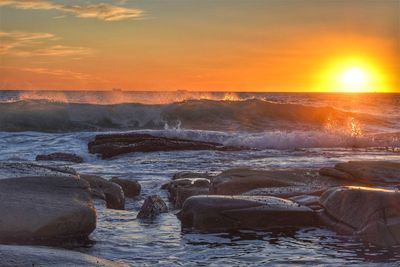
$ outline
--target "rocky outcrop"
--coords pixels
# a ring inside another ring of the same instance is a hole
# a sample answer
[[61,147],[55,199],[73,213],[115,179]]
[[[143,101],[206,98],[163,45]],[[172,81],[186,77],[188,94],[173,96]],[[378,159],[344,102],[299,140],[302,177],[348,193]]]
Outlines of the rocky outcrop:
[[360,237],[364,240],[379,246],[391,246],[400,244],[400,191],[361,187],[339,187],[328,190],[321,197],[320,202],[325,211],[321,214],[322,221],[332,228],[341,233],[356,235]]
[[231,195],[237,195],[245,193],[247,195],[261,195],[268,196],[289,197],[297,195],[307,195],[320,194],[330,187],[341,185],[341,182],[329,177],[320,176],[314,171],[301,169],[281,170],[257,170],[242,168],[244,169],[233,169],[225,171],[211,179],[210,194]]
[[362,185],[376,186],[387,185],[395,185],[400,183],[400,163],[396,162],[384,161],[352,161],[345,163],[340,163],[336,164],[334,168],[322,168],[319,174],[333,177],[337,179],[341,179],[348,182],[356,182]]
[[83,163],[83,159],[82,157],[75,154],[65,153],[51,153],[51,154],[44,155],[46,154],[36,156],[36,161],[63,161],[77,163]]
[[296,228],[306,226],[312,226],[317,224],[315,214],[311,209],[297,204],[291,201],[279,198],[273,197],[237,196],[213,196],[194,196],[189,198],[184,202],[182,210],[177,214],[180,220],[183,228],[192,228],[203,231],[224,231],[244,229],[252,229],[259,230]]
[[110,181],[119,185],[120,185],[123,190],[125,197],[135,197],[139,195],[140,195],[141,190],[141,186],[138,181],[134,180],[132,180],[122,179],[117,177],[113,177]]
[[27,243],[49,243],[67,240],[77,240],[86,239],[96,226],[96,213],[93,206],[88,183],[76,177],[56,176],[49,176],[45,177],[29,177],[5,179],[0,180],[0,242]]
[[50,166],[45,166],[31,163],[23,162],[0,162],[0,179],[6,178],[31,177],[57,176],[63,176],[75,178],[79,177],[78,173],[73,169],[68,167]]
[[163,186],[163,190],[164,189],[168,190],[169,196],[170,201],[174,204],[175,208],[181,208],[183,204],[186,199],[192,196],[199,195],[205,195],[209,194],[210,180],[203,178],[181,178],[177,179],[171,181]]
[[106,201],[106,207],[112,209],[123,210],[125,207],[125,198],[123,190],[120,185],[109,181],[99,176],[93,175],[87,175],[81,174],[80,177],[88,182],[91,188],[92,196],[98,198],[102,199]]
[[174,174],[172,178],[172,180],[180,179],[185,178],[202,178],[209,179],[213,176],[207,172],[194,172],[182,171],[184,172],[179,172]]
[[96,267],[121,267],[126,265],[99,258],[78,252],[66,250],[42,247],[20,246],[0,245],[0,261],[2,267],[15,267],[20,266],[33,267],[38,266],[42,267],[63,266],[73,266]]
[[160,214],[163,213],[168,212],[168,208],[165,202],[157,195],[153,195],[148,197],[147,197],[137,216],[137,218],[142,219],[152,219],[156,217]]
[[173,138],[159,137],[146,134],[133,134],[119,134],[97,135],[93,141],[89,142],[88,147],[89,152],[93,154],[100,154],[103,159],[111,158],[119,155],[136,152],[172,151],[177,150],[219,150],[221,151],[238,150],[239,148],[224,145],[216,143]]

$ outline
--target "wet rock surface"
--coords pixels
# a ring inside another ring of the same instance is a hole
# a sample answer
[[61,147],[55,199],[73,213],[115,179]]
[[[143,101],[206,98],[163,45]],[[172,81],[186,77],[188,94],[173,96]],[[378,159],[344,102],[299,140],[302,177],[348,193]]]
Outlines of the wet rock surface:
[[186,199],[192,196],[199,195],[205,195],[209,194],[210,180],[205,178],[182,178],[173,180],[164,186],[164,189],[167,189],[169,193],[169,197],[170,201],[174,204],[175,208],[180,208],[183,204]]
[[321,176],[315,171],[299,169],[283,170],[256,170],[243,168],[241,169],[233,169],[225,171],[213,178],[211,181],[210,193],[214,194],[229,195],[238,195],[238,194],[271,196],[288,197],[307,194],[320,194],[327,189],[331,187],[337,186],[343,183],[333,178]]
[[131,198],[140,195],[141,189],[141,185],[136,180],[132,180],[122,179],[118,177],[113,177],[110,181],[119,185],[120,185],[123,190],[125,197],[129,197]]
[[45,155],[37,155],[35,160],[38,161],[61,161],[77,163],[83,163],[83,161],[84,161],[82,157],[75,154],[65,153],[61,153],[57,152],[59,153],[53,153]]
[[125,209],[125,198],[123,190],[121,186],[96,175],[91,175],[81,174],[80,177],[89,183],[91,190],[93,198],[94,197],[105,200],[107,208],[121,210]]
[[171,138],[153,136],[148,134],[111,134],[107,135],[96,135],[95,139],[88,144],[88,149],[91,154],[100,154],[103,159],[111,158],[120,155],[129,153],[140,152],[170,151],[179,150],[209,150],[230,151],[239,150],[240,148],[222,145],[217,143]]
[[325,192],[321,197],[320,202],[325,211],[321,214],[322,221],[340,233],[357,235],[366,241],[379,246],[391,246],[400,244],[400,192],[397,190],[388,190],[376,188],[360,187],[340,187],[333,188]]
[[64,176],[76,178],[79,177],[78,173],[73,169],[68,167],[54,166],[47,166],[26,162],[0,162],[0,179],[5,178],[10,178],[42,176]]
[[245,229],[265,230],[272,229],[281,229],[297,227],[312,226],[317,224],[317,220],[314,212],[305,206],[301,206],[291,201],[279,198],[273,197],[237,196],[225,196],[217,195],[213,196],[194,196],[189,198],[184,202],[183,207],[178,216],[184,229],[190,228],[202,231],[225,231]]
[[44,177],[28,177],[4,179],[0,180],[0,242],[27,243],[46,243],[61,242],[67,240],[77,240],[86,239],[96,226],[96,212],[93,206],[88,183],[78,178],[61,176],[48,176]]
[[400,183],[400,163],[396,162],[384,161],[351,161],[349,162],[336,164],[334,168],[322,168],[320,171],[321,174],[329,176],[347,181],[355,181],[362,184],[369,185],[377,186],[386,185],[394,185]]
[[41,266],[41,267],[64,266],[104,267],[121,267],[126,265],[99,258],[78,252],[66,250],[42,247],[20,246],[0,245],[0,261],[2,267],[30,267]]
[[137,216],[137,218],[142,219],[153,219],[162,213],[168,212],[168,208],[166,204],[161,198],[161,197],[157,195],[154,195],[147,197],[139,212]]

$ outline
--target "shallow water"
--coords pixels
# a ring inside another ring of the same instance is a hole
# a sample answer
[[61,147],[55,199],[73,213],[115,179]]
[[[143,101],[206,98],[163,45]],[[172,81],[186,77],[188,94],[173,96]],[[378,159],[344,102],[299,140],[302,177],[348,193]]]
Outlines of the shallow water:
[[[146,196],[159,193],[166,202],[167,196],[165,191],[160,190],[160,186],[171,178],[174,173],[181,171],[206,171],[213,173],[236,167],[248,167],[261,169],[280,168],[308,168],[315,169],[325,166],[332,166],[336,163],[352,160],[391,160],[400,162],[400,142],[394,133],[399,132],[399,127],[394,123],[376,127],[367,120],[362,125],[363,134],[354,136],[351,131],[338,131],[327,129],[325,125],[300,125],[290,128],[285,125],[281,127],[253,128],[225,129],[186,129],[184,123],[179,127],[166,127],[135,130],[159,135],[211,141],[250,147],[251,150],[230,152],[208,151],[192,151],[139,153],[122,156],[111,160],[101,160],[87,152],[87,144],[98,132],[88,130],[72,131],[68,129],[57,133],[35,132],[26,130],[14,132],[0,131],[0,161],[31,161],[38,154],[56,152],[70,152],[82,155],[86,162],[82,164],[67,164],[81,173],[97,174],[107,178],[115,176],[130,179],[136,179],[142,184],[142,192],[139,198],[127,200],[126,211],[107,210],[100,201],[96,205],[98,212],[98,227],[90,237],[94,242],[93,246],[73,248],[86,253],[138,266],[164,266],[168,265],[185,266],[257,266],[270,264],[275,266],[300,265],[341,266],[345,265],[398,266],[400,259],[400,247],[389,250],[379,249],[349,237],[340,236],[328,230],[311,228],[294,231],[285,235],[267,232],[251,232],[209,234],[182,232],[174,209],[153,221],[144,221],[136,220],[136,216]],[[384,95],[377,105],[373,100],[359,101],[357,105],[350,101],[346,102],[339,96],[326,97],[323,104],[347,111],[361,110],[363,113],[385,118],[387,122],[395,121],[399,107],[398,94],[394,99]],[[320,99],[320,95],[277,94],[267,96],[275,103],[297,103],[314,106]],[[369,136],[383,133],[390,134],[383,142]],[[378,108],[383,103],[387,106],[387,114]],[[47,112],[48,102],[40,106]],[[113,129],[120,132],[127,129]],[[3,113],[8,122],[12,122]],[[246,126],[246,121],[239,121]],[[31,125],[25,122],[20,125]],[[369,130],[364,134],[366,126]]]

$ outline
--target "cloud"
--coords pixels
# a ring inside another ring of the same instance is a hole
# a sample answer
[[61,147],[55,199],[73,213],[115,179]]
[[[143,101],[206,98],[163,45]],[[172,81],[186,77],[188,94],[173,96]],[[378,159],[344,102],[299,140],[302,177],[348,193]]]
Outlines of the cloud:
[[85,5],[67,5],[55,3],[51,1],[39,0],[0,0],[0,6],[10,6],[19,9],[47,10],[55,10],[67,13],[73,14],[77,17],[84,18],[95,18],[100,19],[106,21],[118,21],[126,19],[131,19],[140,17],[143,13],[143,10],[123,7],[104,3]]
[[18,32],[0,32],[0,55],[25,56],[82,56],[87,55],[92,53],[92,49],[83,47],[68,46],[57,44],[48,44],[48,42],[52,42],[59,39],[54,35],[50,33],[40,33]]
[[61,78],[66,79],[70,79],[87,80],[93,78],[92,76],[83,73],[60,69],[37,68],[31,68],[25,67],[27,68],[22,68],[10,67],[0,66],[0,69],[16,71],[30,72],[30,73],[47,75],[58,76]]

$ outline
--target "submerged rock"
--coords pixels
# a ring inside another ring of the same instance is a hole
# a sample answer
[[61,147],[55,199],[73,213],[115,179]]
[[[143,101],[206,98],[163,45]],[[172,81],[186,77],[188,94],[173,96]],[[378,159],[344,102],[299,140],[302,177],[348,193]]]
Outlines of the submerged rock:
[[164,186],[164,189],[167,189],[169,193],[169,198],[176,208],[180,208],[186,199],[192,196],[199,195],[205,195],[209,194],[210,181],[205,178],[183,178],[179,179],[173,180]]
[[73,169],[68,167],[50,166],[46,166],[25,162],[0,162],[0,179],[5,178],[32,177],[55,176],[63,176],[75,178],[79,177],[78,173]]
[[153,136],[148,134],[119,134],[97,135],[93,141],[89,142],[88,147],[90,153],[95,154],[100,154],[103,159],[111,158],[115,156],[129,153],[138,152],[170,151],[179,150],[219,150],[223,151],[240,150],[236,147],[226,146],[217,143],[171,138]]
[[380,246],[391,246],[400,244],[400,192],[395,190],[388,190],[376,188],[360,187],[339,187],[328,190],[321,196],[320,203],[325,209],[321,216],[322,220],[329,226],[341,233],[348,234],[354,234],[371,243]]
[[112,209],[123,210],[125,207],[125,198],[123,190],[120,185],[109,181],[99,176],[93,175],[85,175],[83,174],[79,176],[88,182],[91,188],[92,196],[102,199],[106,201],[106,207]]
[[138,181],[134,180],[132,180],[122,179],[117,177],[113,177],[110,181],[117,184],[121,186],[124,192],[125,197],[135,197],[139,195],[140,195],[141,190],[141,186]]
[[396,162],[384,161],[352,161],[345,163],[340,163],[336,164],[334,168],[322,168],[320,171],[321,174],[333,177],[338,179],[342,179],[346,181],[355,181],[362,184],[375,186],[384,185],[394,185],[400,183],[400,163]]
[[121,267],[126,265],[99,258],[78,252],[60,249],[48,248],[43,247],[21,246],[0,245],[0,258],[1,266],[4,267],[28,266],[33,267],[38,266],[42,267],[59,266],[73,266],[96,267]]
[[93,206],[88,183],[78,178],[57,176],[51,176],[49,177],[29,177],[5,179],[0,180],[0,242],[27,243],[32,243],[36,242],[43,243],[61,242],[67,240],[77,240],[86,239],[96,226],[96,212]]
[[168,212],[168,208],[165,202],[157,195],[154,195],[147,197],[144,203],[141,208],[140,212],[138,213],[137,218],[142,219],[152,219],[162,213]]
[[191,172],[186,171],[182,172],[179,172],[174,174],[172,178],[172,180],[180,179],[185,178],[201,178],[210,179],[212,176],[207,172]]
[[291,201],[279,198],[273,197],[237,196],[229,196],[212,195],[208,196],[196,196],[188,198],[184,203],[182,209],[178,214],[178,218],[181,220],[182,228],[192,228],[203,231],[224,231],[245,229],[264,230],[279,228],[282,229],[308,226],[312,226],[317,224],[315,213],[310,209],[304,206],[301,206]]
[[36,157],[36,161],[63,161],[77,163],[83,163],[83,159],[82,157],[75,154],[65,153],[50,153],[52,154],[42,155],[37,155]]

